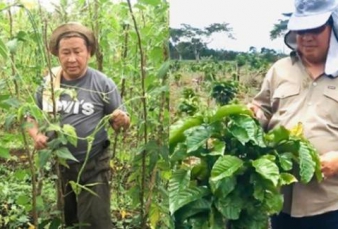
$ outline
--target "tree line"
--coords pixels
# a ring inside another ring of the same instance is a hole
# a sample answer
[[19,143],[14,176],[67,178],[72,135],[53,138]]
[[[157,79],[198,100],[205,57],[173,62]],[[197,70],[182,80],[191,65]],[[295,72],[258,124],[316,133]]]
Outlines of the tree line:
[[[258,54],[269,62],[272,62],[284,55],[275,51],[277,50],[262,47],[259,51],[254,47],[250,47],[249,52],[241,52],[223,49],[219,50],[208,48],[209,38],[216,33],[225,33],[229,39],[235,39],[232,33],[233,29],[228,23],[214,23],[204,28],[197,28],[187,24],[181,24],[181,28],[169,28],[170,36],[169,42],[170,54],[171,59],[180,60],[199,60],[204,57],[211,57],[216,60],[222,60],[229,61],[236,60],[238,55],[246,55],[247,53]],[[284,13],[283,15],[287,19],[279,19],[277,23],[274,24],[272,29],[270,32],[270,37],[272,40],[283,36],[287,30],[288,18],[292,15],[289,13]]]

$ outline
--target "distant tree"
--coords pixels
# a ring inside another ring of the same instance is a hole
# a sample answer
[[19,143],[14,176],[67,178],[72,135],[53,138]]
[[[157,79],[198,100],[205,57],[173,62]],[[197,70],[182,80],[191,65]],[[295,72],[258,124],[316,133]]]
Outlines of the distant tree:
[[[279,37],[280,37],[284,36],[287,30],[287,26],[289,19],[280,19],[279,18],[278,23],[274,24],[274,26],[272,30],[270,32],[270,38],[273,40]],[[284,16],[289,18],[290,17],[292,13],[283,13]]]
[[250,46],[249,51],[249,53],[257,53],[257,48],[253,46]]
[[272,63],[270,62],[275,62],[278,58],[278,54],[274,49],[270,49],[266,48],[262,47],[264,48],[261,48],[261,52],[260,53],[262,54],[262,58],[266,60],[266,61]]
[[[235,39],[234,38],[231,32],[232,32],[232,28],[230,28],[228,23],[214,23],[202,29],[191,26],[187,24],[181,24],[183,28],[170,28],[170,42],[172,43],[178,54],[180,59],[181,59],[184,52],[188,50],[193,52],[196,60],[199,60],[201,51],[202,50],[207,47],[208,41],[205,41],[205,39],[209,39],[212,34],[216,33],[225,32],[229,38]],[[186,47],[187,43],[184,44],[184,49],[178,44],[185,42],[191,43],[189,47]]]

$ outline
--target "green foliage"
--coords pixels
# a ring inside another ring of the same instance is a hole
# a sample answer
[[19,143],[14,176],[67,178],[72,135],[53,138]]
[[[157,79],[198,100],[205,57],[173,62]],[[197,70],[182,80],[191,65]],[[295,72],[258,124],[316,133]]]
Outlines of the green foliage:
[[[0,181],[0,227],[8,229],[27,228],[32,224],[32,218],[30,213],[32,209],[32,205],[30,191],[31,187],[30,180],[30,173],[27,168],[15,169],[17,170],[8,169],[2,166],[0,169],[1,180]],[[39,223],[40,228],[57,229],[60,224],[60,220],[57,215],[56,206],[54,202],[55,195],[54,182],[52,179],[46,179],[44,190],[38,198],[38,209],[43,219]],[[48,203],[52,203],[54,204],[46,204]]]
[[[3,121],[0,125],[1,131],[6,127],[6,132],[0,131],[0,157],[6,159],[6,167],[13,156],[8,153],[14,148],[23,148],[32,164],[28,166],[33,170],[31,176],[35,175],[38,184],[46,179],[43,175],[43,171],[57,161],[66,166],[66,161],[75,159],[67,149],[63,147],[67,142],[76,146],[78,138],[72,126],[60,126],[59,117],[41,112],[34,102],[35,91],[42,84],[46,69],[59,65],[57,59],[48,54],[48,39],[52,30],[61,24],[71,21],[78,21],[92,29],[98,39],[99,49],[91,59],[89,65],[103,72],[115,81],[123,97],[124,102],[132,121],[132,125],[128,133],[113,133],[112,129],[107,129],[111,136],[113,156],[112,169],[119,172],[114,174],[113,180],[121,180],[121,184],[112,186],[112,191],[118,198],[111,199],[114,221],[120,221],[123,214],[123,225],[117,225],[116,228],[139,228],[141,223],[148,227],[159,228],[169,225],[168,208],[168,194],[165,189],[169,179],[168,148],[166,143],[169,118],[168,108],[169,96],[167,82],[169,68],[167,40],[169,36],[168,23],[168,2],[161,0],[143,0],[131,5],[132,12],[136,22],[136,29],[128,4],[124,2],[115,3],[104,1],[62,1],[48,10],[36,0],[29,4],[10,6],[5,3],[0,3],[0,30],[0,117]],[[41,132],[51,134],[47,149],[35,152],[32,142],[25,132],[29,125],[23,117],[29,112],[39,123]],[[39,221],[47,221],[47,217],[38,211]],[[106,116],[99,126],[106,129],[107,120]],[[48,205],[53,205],[56,200],[55,195]],[[141,67],[141,55],[146,60]],[[31,194],[33,187],[25,191]],[[12,13],[9,19],[8,8]],[[138,217],[142,211],[143,218]],[[146,74],[143,78],[141,72]],[[34,195],[28,197],[33,199]]]
[[199,100],[194,91],[192,88],[186,87],[188,88],[184,88],[182,94],[183,94],[183,98],[180,99],[180,102],[178,106],[178,110],[179,114],[186,114],[191,116],[197,112],[199,103]]
[[[243,105],[226,105],[201,119],[197,116],[193,116],[187,121],[172,127],[170,138],[170,145],[171,159],[173,172],[169,183],[170,201],[170,211],[176,228],[223,228],[227,224],[233,229],[266,229],[269,215],[280,212],[284,201],[280,192],[280,187],[296,182],[307,183],[314,178],[321,182],[321,174],[318,154],[308,141],[302,137],[298,127],[294,130],[288,130],[282,127],[276,128],[265,134],[257,120],[252,117],[250,111]],[[291,174],[291,167],[299,167],[299,174]],[[203,223],[198,221],[203,218]]]
[[233,100],[238,92],[238,89],[239,85],[237,81],[229,80],[227,81],[223,81],[213,82],[211,94],[211,97],[215,99],[217,104],[222,106],[226,104],[230,103],[231,100]]

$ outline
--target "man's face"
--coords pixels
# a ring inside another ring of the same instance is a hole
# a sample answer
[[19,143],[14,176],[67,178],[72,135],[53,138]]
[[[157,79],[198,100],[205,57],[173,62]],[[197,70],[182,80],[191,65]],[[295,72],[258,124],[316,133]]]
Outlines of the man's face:
[[328,51],[330,40],[331,30],[331,26],[330,26],[326,24],[321,27],[314,29],[311,30],[297,31],[297,43],[298,49],[302,56],[304,58],[311,63],[323,63],[325,62]]
[[85,74],[87,67],[88,62],[90,58],[90,51],[87,47],[84,39],[79,37],[72,37],[68,38],[62,38],[59,43],[58,56],[61,65],[63,70],[64,77],[67,79],[76,79],[81,77]]

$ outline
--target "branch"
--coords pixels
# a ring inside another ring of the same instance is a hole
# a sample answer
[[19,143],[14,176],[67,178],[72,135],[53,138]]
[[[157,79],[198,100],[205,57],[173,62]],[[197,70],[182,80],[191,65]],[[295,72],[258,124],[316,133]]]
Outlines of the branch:
[[[147,130],[147,104],[146,99],[145,80],[146,76],[145,67],[145,60],[144,53],[142,45],[140,33],[138,27],[132,8],[130,1],[131,0],[127,0],[129,9],[134,25],[137,36],[138,44],[140,55],[141,60],[140,61],[140,66],[142,81],[141,79],[142,91],[142,95],[141,99],[143,106],[144,124],[145,122],[144,129],[143,137],[144,139],[144,144],[146,145],[148,141]],[[140,196],[141,219],[141,228],[145,228],[146,226],[146,217],[144,214],[144,191],[146,187],[145,188],[146,164],[146,150],[143,150],[142,155],[142,176]]]

